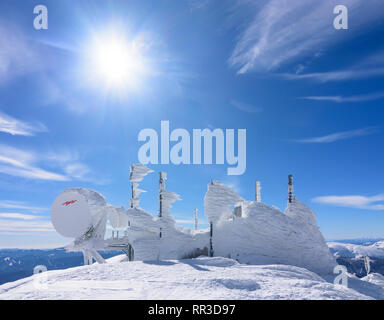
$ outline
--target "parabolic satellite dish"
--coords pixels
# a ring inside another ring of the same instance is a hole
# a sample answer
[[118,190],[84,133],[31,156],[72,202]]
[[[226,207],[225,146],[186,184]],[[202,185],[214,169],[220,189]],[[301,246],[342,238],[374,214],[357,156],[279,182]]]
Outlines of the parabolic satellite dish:
[[92,226],[92,218],[90,209],[88,203],[83,195],[75,191],[63,191],[55,200],[51,208],[51,220],[54,227],[58,233],[65,237],[77,238],[86,233]]

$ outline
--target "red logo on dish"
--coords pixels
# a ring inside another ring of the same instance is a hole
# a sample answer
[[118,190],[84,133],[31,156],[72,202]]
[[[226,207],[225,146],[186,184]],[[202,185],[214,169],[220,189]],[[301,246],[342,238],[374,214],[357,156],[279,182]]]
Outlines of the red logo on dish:
[[64,205],[67,206],[72,204],[78,201],[76,200],[70,200],[72,201],[67,201],[62,204],[64,207]]

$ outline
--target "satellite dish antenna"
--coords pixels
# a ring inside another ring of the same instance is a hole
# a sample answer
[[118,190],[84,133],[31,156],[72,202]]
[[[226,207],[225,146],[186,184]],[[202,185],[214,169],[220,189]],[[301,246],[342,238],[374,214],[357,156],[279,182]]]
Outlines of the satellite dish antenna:
[[81,194],[73,191],[61,193],[54,201],[51,210],[51,220],[54,227],[59,234],[65,237],[76,238],[81,236],[87,232],[92,226],[92,219],[90,210],[87,202]]
[[54,201],[51,208],[51,220],[54,227],[58,233],[65,237],[75,238],[74,246],[84,252],[84,262],[90,264],[94,259],[100,263],[105,262],[103,258],[97,253],[96,248],[101,245],[105,234],[106,226],[106,218],[109,209],[106,204],[104,197],[93,190],[78,188],[64,190]]

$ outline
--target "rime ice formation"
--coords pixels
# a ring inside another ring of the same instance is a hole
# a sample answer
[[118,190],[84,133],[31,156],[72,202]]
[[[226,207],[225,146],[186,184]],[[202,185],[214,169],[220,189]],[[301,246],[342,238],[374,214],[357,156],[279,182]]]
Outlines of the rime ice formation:
[[[213,225],[213,246],[215,255],[232,257],[242,263],[253,264],[288,264],[306,268],[317,273],[331,273],[336,264],[316,223],[315,214],[305,205],[295,198],[288,205],[284,213],[278,209],[259,202],[245,201],[233,190],[223,184],[215,183],[208,185],[208,191],[205,197],[205,208],[208,218],[215,221]],[[231,214],[230,206],[241,206],[241,216]]]
[[210,222],[216,223],[220,220],[229,219],[233,216],[233,212],[230,207],[241,203],[245,200],[239,195],[231,188],[226,186],[222,183],[216,181],[212,181],[208,186],[208,190],[205,196],[204,200],[205,214]]
[[[246,264],[286,264],[305,268],[320,274],[332,273],[335,262],[316,223],[315,214],[304,204],[292,196],[284,212],[277,208],[257,201],[247,201],[234,190],[220,182],[211,181],[204,199],[205,214],[212,227],[212,230],[190,230],[177,225],[171,213],[171,204],[180,199],[177,194],[165,189],[166,173],[160,173],[159,192],[160,209],[158,216],[153,216],[140,207],[137,186],[132,191],[131,207],[127,211],[122,207],[117,208],[106,204],[104,198],[98,193],[81,189],[68,189],[83,193],[96,216],[94,224],[99,240],[105,236],[105,216],[109,217],[112,227],[116,229],[124,229],[123,235],[104,240],[104,242],[78,241],[71,246],[71,250],[82,250],[84,245],[92,244],[94,249],[104,249],[119,248],[130,252],[129,260],[155,260],[192,258],[202,255],[207,255],[212,252],[216,256],[228,257]],[[134,185],[152,170],[140,165],[133,165],[131,169],[131,181]]]
[[138,182],[141,182],[145,176],[154,171],[141,164],[135,164],[131,166],[130,171],[130,180],[132,183],[132,190],[131,207],[138,207],[139,205],[140,199],[139,197],[141,193],[145,192],[147,191],[138,188],[139,185]]
[[145,176],[154,171],[141,164],[135,164],[131,166],[130,175],[130,181],[134,182],[138,182],[142,181]]
[[[89,224],[83,233],[79,233],[76,237],[75,241],[67,247],[67,251],[82,251],[84,255],[84,264],[91,264],[95,260],[100,263],[105,263],[104,259],[100,256],[96,250],[104,247],[104,238],[106,230],[107,216],[113,207],[106,204],[105,199],[100,193],[88,189],[80,188],[71,188],[63,191],[54,203],[53,208],[57,205],[64,208],[65,207],[70,210],[71,206],[84,201],[87,205],[87,211],[78,211],[74,209],[78,214],[80,220],[85,221],[89,216]],[[72,224],[76,224],[78,219],[62,219],[56,222],[58,224],[65,228],[70,228]],[[55,225],[55,220],[53,220],[57,211],[57,206],[54,213],[53,209],[51,213],[53,225]],[[65,199],[69,200],[62,203],[61,199]],[[59,203],[55,203],[59,200]],[[68,211],[62,213],[68,213]]]
[[[92,239],[104,239],[106,228],[107,214],[108,216],[107,204],[105,200],[104,196],[97,192],[92,190],[81,188],[72,188],[64,190],[62,194],[69,193],[78,193],[84,198],[88,205],[89,210],[91,215],[91,223],[89,232],[86,234],[92,233]],[[86,241],[90,238],[82,237],[76,240],[79,241]]]

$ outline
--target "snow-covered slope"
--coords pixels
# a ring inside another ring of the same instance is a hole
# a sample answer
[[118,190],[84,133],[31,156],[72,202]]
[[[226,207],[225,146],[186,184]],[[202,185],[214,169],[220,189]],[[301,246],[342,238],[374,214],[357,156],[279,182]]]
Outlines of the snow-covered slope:
[[[234,260],[220,257],[162,261],[149,261],[121,262],[126,256],[117,256],[108,260],[108,264],[97,264],[62,270],[49,271],[44,274],[37,275],[0,286],[0,299],[359,299],[384,298],[383,281],[382,277],[370,275],[366,282],[353,277],[349,278],[350,288],[332,284],[333,277],[328,278],[328,282],[314,273],[302,268],[284,265],[257,266],[240,264]],[[40,286],[34,287],[34,282],[39,281]]]
[[384,241],[380,241],[368,246],[363,245],[351,244],[347,243],[329,242],[328,245],[331,251],[335,257],[350,258],[361,258],[365,256],[372,258],[384,258]]

